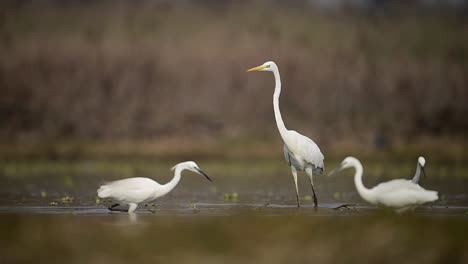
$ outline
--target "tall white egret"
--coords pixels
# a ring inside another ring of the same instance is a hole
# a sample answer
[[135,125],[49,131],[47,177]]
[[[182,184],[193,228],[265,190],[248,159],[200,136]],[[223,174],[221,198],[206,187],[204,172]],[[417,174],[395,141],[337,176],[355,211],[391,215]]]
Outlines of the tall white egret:
[[414,177],[412,178],[412,182],[418,184],[420,179],[421,171],[423,175],[424,176],[426,176],[424,167],[426,162],[424,157],[420,156],[418,159],[416,171]]
[[273,72],[275,79],[275,89],[273,97],[273,104],[276,123],[280,134],[284,142],[284,156],[291,169],[296,189],[297,206],[300,207],[299,195],[297,181],[297,171],[305,171],[309,178],[313,194],[314,204],[315,208],[317,208],[317,199],[314,187],[313,176],[323,174],[324,164],[324,157],[316,143],[309,138],[293,130],[287,130],[283,121],[279,107],[279,99],[281,91],[281,83],[279,71],[277,66],[273,61],[269,61],[261,65],[247,70],[248,72],[259,71],[266,71]]
[[362,165],[359,160],[353,157],[347,157],[342,162],[340,166],[332,171],[329,176],[341,170],[348,168],[355,168],[354,182],[359,195],[367,202],[374,205],[388,207],[394,209],[398,212],[402,212],[409,209],[412,209],[422,204],[438,200],[438,194],[436,191],[426,190],[417,184],[412,182],[411,180],[401,179],[397,179],[382,183],[370,189],[369,189],[364,186],[362,181],[363,169]]
[[194,161],[187,161],[178,164],[173,167],[174,175],[173,179],[166,184],[162,185],[151,179],[139,177],[130,178],[114,181],[101,186],[97,191],[99,198],[111,198],[119,203],[110,206],[109,210],[114,211],[118,211],[115,207],[120,205],[120,203],[127,204],[129,205],[128,213],[133,213],[136,209],[139,203],[147,203],[165,195],[174,189],[180,180],[181,178],[181,172],[185,170],[189,170],[205,176],[211,182],[211,178],[202,171]]

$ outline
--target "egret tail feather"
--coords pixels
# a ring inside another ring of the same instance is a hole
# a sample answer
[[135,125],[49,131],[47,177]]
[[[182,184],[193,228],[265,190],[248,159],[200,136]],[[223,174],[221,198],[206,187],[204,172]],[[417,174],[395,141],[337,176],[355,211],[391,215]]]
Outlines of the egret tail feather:
[[104,185],[100,187],[97,192],[98,193],[98,197],[103,198],[107,198],[111,196],[112,193],[112,189],[108,186]]

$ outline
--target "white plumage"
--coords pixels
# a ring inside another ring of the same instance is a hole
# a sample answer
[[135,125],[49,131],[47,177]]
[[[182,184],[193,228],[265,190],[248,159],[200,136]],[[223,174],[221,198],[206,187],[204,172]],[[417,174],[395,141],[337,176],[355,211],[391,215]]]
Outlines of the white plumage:
[[287,140],[285,141],[284,150],[285,159],[289,162],[288,153],[294,160],[296,169],[300,171],[304,171],[307,166],[312,166],[323,170],[324,166],[324,157],[316,143],[309,138],[293,130],[288,130],[286,133]]
[[420,156],[418,159],[416,171],[414,177],[412,178],[412,182],[415,183],[419,183],[420,179],[421,171],[425,177],[425,171],[424,169],[426,161],[424,157]]
[[119,203],[109,207],[109,210],[113,211],[115,207],[121,203],[129,205],[128,213],[133,213],[139,204],[150,202],[165,195],[175,188],[180,180],[182,170],[190,170],[203,175],[209,180],[211,180],[197,165],[194,161],[186,161],[178,164],[171,169],[175,171],[172,180],[166,184],[162,185],[151,179],[139,177],[130,178],[114,181],[101,186],[97,191],[99,198],[111,198]]
[[293,130],[289,130],[285,127],[279,107],[279,98],[281,91],[281,83],[278,66],[274,62],[270,61],[256,67],[249,69],[248,72],[257,71],[268,71],[273,72],[275,79],[275,89],[273,97],[273,104],[276,123],[281,136],[284,142],[284,156],[290,167],[292,172],[296,190],[297,205],[300,207],[299,196],[297,181],[297,171],[305,171],[309,178],[313,194],[315,208],[317,208],[317,199],[313,182],[313,175],[322,175],[324,167],[324,157],[316,143],[309,138]]
[[165,189],[162,185],[151,179],[147,178],[138,177],[134,177],[115,181],[107,183],[99,188],[97,192],[100,198],[113,198],[119,201],[119,202],[128,204],[131,203],[137,203],[148,202],[153,200],[166,194],[167,188]]
[[426,190],[410,180],[402,179],[397,179],[382,183],[381,183],[370,189],[369,189],[364,186],[362,181],[363,169],[362,165],[359,160],[353,157],[346,157],[339,167],[331,172],[329,175],[331,175],[338,171],[348,168],[355,168],[356,171],[354,176],[354,180],[356,188],[361,197],[370,204],[392,208],[398,212],[402,212],[406,210],[411,209],[428,202],[432,202],[438,200],[438,195],[436,191]]

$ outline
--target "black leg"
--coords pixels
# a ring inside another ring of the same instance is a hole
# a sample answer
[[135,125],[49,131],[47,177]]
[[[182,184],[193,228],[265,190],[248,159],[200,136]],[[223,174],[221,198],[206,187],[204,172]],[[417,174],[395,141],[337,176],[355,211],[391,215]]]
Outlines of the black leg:
[[117,204],[114,204],[108,207],[108,210],[113,211],[127,212],[128,211],[124,209],[114,208],[117,207],[121,204],[115,203]]
[[300,205],[299,196],[296,192],[297,206],[297,208],[300,208]]
[[311,187],[313,194],[313,198],[315,211],[316,209],[317,211],[318,203],[316,195],[314,188],[313,182],[311,180]]
[[116,204],[111,205],[107,208],[111,211],[116,210],[114,208],[120,205],[121,204],[116,203]]
[[313,168],[311,167],[307,167],[305,171],[309,177],[311,187],[313,194],[314,208],[317,212],[318,204],[316,193],[314,188],[313,177]]
[[357,210],[354,207],[357,205],[355,204],[345,204],[341,205],[332,209],[337,210],[341,210],[345,209],[350,210]]

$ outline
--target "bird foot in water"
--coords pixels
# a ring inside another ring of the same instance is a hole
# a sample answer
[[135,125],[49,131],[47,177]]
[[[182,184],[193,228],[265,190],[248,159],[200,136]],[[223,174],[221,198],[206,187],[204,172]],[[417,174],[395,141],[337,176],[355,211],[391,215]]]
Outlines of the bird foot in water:
[[121,205],[119,204],[112,204],[114,205],[110,205],[108,208],[109,211],[114,212],[126,212],[129,210],[127,209],[119,208],[115,208]]
[[145,206],[145,209],[154,214],[155,213],[159,211],[160,211],[159,206],[160,205],[155,205],[154,203],[152,204],[147,204],[143,205]]
[[268,202],[258,207],[255,207],[254,210],[260,211],[264,209],[269,207],[269,206],[272,204]]
[[358,210],[354,207],[357,205],[353,204],[345,204],[341,205],[332,209],[341,211],[345,210],[356,210],[356,211]]

